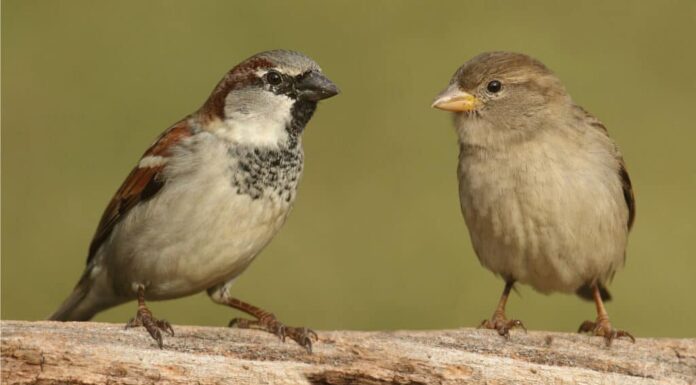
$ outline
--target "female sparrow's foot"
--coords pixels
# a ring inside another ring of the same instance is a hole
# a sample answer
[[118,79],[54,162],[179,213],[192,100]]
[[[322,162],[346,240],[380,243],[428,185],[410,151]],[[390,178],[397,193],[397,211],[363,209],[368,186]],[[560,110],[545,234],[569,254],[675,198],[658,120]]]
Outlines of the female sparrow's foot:
[[635,344],[635,339],[629,332],[613,328],[608,318],[598,317],[597,322],[587,321],[583,322],[578,329],[578,333],[591,333],[596,336],[603,336],[606,342],[606,346],[610,346],[612,342],[615,338],[626,337],[630,339]]
[[135,317],[130,320],[125,326],[126,329],[135,327],[144,326],[152,338],[156,340],[160,349],[163,348],[163,342],[160,330],[167,332],[170,336],[174,336],[174,331],[169,321],[156,319],[145,303],[144,294],[144,289],[141,285],[138,289],[138,309]]
[[522,328],[526,334],[527,330],[522,321],[515,319],[511,320],[507,320],[504,314],[500,314],[496,312],[491,319],[484,319],[478,328],[483,328],[488,329],[497,330],[499,334],[507,339],[510,339],[509,332],[510,330],[516,327]]
[[490,320],[487,319],[483,320],[479,327],[488,329],[497,330],[499,334],[509,340],[509,332],[512,328],[519,327],[523,329],[526,333],[527,330],[520,320],[508,320],[505,316],[505,306],[511,290],[514,284],[514,281],[506,281],[506,284],[497,307]]
[[312,339],[318,341],[318,335],[313,330],[303,327],[296,327],[286,326],[282,323],[272,314],[269,314],[264,317],[257,320],[252,320],[241,318],[234,318],[229,322],[228,326],[237,328],[263,330],[268,332],[277,336],[284,342],[287,336],[306,349],[308,353],[312,353]]
[[589,321],[584,321],[580,326],[577,333],[589,332],[596,336],[603,336],[607,346],[610,346],[614,338],[629,337],[634,344],[636,339],[628,332],[623,330],[614,329],[611,324],[601,297],[601,292],[598,285],[593,285],[592,290],[593,298],[595,302],[597,313],[597,318],[595,322]]

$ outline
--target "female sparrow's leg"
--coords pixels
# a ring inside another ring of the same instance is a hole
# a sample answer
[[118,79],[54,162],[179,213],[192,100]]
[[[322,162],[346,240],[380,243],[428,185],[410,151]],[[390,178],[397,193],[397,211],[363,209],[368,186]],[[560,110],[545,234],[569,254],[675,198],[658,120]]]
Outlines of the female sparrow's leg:
[[161,350],[163,346],[162,336],[160,330],[164,331],[173,336],[174,332],[172,327],[168,321],[154,318],[151,312],[145,303],[145,287],[139,284],[137,291],[138,309],[135,317],[128,322],[125,327],[126,329],[134,327],[143,326],[148,331],[152,338],[156,340]]
[[483,320],[479,328],[483,328],[497,330],[500,335],[506,338],[509,338],[509,330],[515,327],[520,327],[526,331],[526,329],[520,320],[507,320],[505,314],[505,307],[510,292],[514,284],[514,281],[506,281],[505,287],[497,307],[490,320],[487,319]]
[[631,341],[635,343],[635,339],[628,331],[613,329],[603,303],[598,285],[594,285],[592,289],[593,291],[593,297],[596,305],[597,317],[595,322],[589,321],[584,321],[579,327],[578,332],[588,332],[592,333],[596,336],[603,336],[605,339],[607,347],[611,345],[613,339],[621,337],[628,337]]
[[229,297],[227,293],[228,285],[222,285],[208,290],[209,295],[214,302],[225,305],[244,312],[256,318],[255,320],[240,318],[235,318],[230,321],[228,326],[246,329],[254,329],[266,331],[279,337],[283,342],[287,336],[296,342],[310,353],[312,352],[312,339],[318,340],[318,336],[313,330],[303,327],[293,327],[287,326],[282,323],[271,313],[235,298]]

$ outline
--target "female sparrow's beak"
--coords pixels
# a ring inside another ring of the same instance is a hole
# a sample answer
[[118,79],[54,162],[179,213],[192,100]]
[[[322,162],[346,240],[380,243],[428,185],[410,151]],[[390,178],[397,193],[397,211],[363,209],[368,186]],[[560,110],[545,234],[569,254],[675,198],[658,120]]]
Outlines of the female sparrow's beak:
[[303,75],[298,81],[295,86],[295,90],[297,91],[299,99],[313,101],[317,101],[329,98],[338,94],[340,91],[337,86],[321,73],[316,71],[310,71]]
[[453,84],[438,95],[432,105],[433,108],[437,108],[443,110],[455,112],[464,112],[473,110],[479,106],[480,102],[476,97],[459,89],[458,84]]

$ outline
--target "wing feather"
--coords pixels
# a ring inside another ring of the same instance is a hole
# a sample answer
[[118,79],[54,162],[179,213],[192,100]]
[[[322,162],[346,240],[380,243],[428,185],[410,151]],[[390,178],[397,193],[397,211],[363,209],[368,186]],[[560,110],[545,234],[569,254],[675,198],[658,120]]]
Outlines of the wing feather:
[[[628,210],[628,214],[627,226],[629,230],[632,228],[635,218],[636,212],[636,203],[631,181],[623,157],[617,147],[615,147],[615,155],[619,163],[619,169],[616,171],[622,183],[623,194]],[[580,106],[576,106],[582,119],[588,121],[590,126],[599,131],[608,137],[609,135],[606,126],[597,118]]]
[[[192,135],[192,131],[186,119],[184,119],[166,130],[143,155],[140,162],[130,173],[106,207],[90,245],[87,263],[91,261],[99,248],[109,236],[116,224],[120,222],[130,210],[138,204],[154,197],[166,182],[163,177],[161,171],[165,168],[166,158],[170,153],[170,149],[183,139]],[[142,159],[160,159],[152,157],[162,157],[163,161],[146,163]]]

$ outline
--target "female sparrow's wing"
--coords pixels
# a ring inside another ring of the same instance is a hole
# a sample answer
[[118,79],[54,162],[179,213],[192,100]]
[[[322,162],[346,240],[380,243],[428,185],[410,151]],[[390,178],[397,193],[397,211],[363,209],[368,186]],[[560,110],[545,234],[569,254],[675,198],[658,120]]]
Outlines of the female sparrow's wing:
[[98,249],[110,234],[116,224],[134,207],[139,203],[146,201],[154,196],[161,188],[165,182],[161,172],[165,165],[171,148],[183,139],[192,135],[192,131],[186,118],[165,131],[143,155],[138,164],[131,172],[111,200],[102,216],[95,234],[90,245],[87,262],[88,266]]
[[[635,217],[635,199],[630,178],[625,165],[625,162],[617,146],[614,146],[614,155],[617,159],[619,163],[619,167],[617,174],[621,181],[623,194],[628,210],[627,229],[630,230],[633,224]],[[580,106],[575,105],[577,112],[589,126],[609,138],[608,130],[605,125],[593,115]],[[577,289],[576,294],[581,298],[592,301],[593,299],[593,285],[589,283]],[[600,283],[594,283],[598,288],[602,300],[607,301],[611,300],[611,293]]]
[[[614,153],[618,161],[620,166],[617,172],[618,175],[621,180],[624,198],[628,209],[628,216],[627,225],[629,231],[632,227],[636,213],[635,197],[633,192],[632,185],[629,175],[626,168],[625,162],[621,153],[616,145],[614,145]],[[607,137],[610,137],[608,131],[605,125],[593,115],[580,106],[575,106],[578,112],[588,124],[591,127],[597,130]]]
[[629,211],[628,221],[627,225],[629,230],[632,228],[636,214],[635,199],[630,178],[626,168],[625,163],[622,156],[620,158],[620,164],[619,175],[622,181],[623,192],[624,198],[628,207]]

